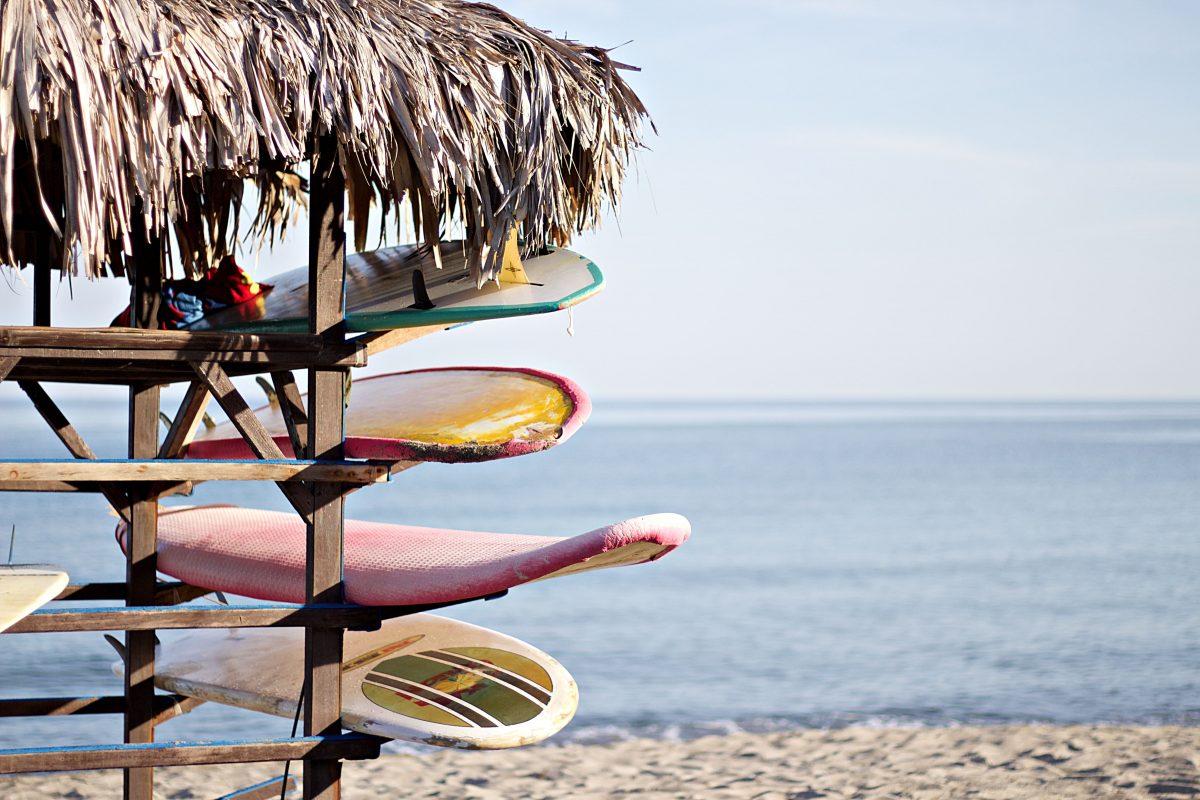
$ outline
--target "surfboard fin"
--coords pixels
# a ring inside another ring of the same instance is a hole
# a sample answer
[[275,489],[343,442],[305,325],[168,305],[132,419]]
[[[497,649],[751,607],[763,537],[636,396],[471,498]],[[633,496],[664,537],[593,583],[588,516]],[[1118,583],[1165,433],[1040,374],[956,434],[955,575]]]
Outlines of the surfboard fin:
[[414,269],[411,274],[411,280],[413,293],[415,302],[409,306],[409,308],[421,310],[428,310],[435,307],[428,292],[423,274],[420,269]]
[[114,649],[123,664],[127,664],[127,651],[123,643],[111,634],[104,634],[104,638]]
[[268,403],[271,408],[279,408],[279,399],[271,383],[261,376],[256,376],[256,381],[266,396]]
[[500,283],[523,284],[527,285],[531,283],[524,269],[520,256],[519,243],[517,227],[514,226],[510,233],[502,254],[502,264],[498,279]]

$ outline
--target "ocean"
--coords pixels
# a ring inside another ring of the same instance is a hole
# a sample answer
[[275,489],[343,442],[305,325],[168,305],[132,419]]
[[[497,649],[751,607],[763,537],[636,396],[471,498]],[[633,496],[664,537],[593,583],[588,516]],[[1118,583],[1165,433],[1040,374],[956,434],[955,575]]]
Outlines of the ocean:
[[[577,678],[582,696],[578,716],[555,741],[608,741],[636,736],[688,738],[709,733],[850,725],[950,725],[962,723],[1200,723],[1200,403],[597,403],[593,418],[572,440],[544,454],[484,465],[426,465],[350,497],[352,517],[438,526],[558,535],[579,533],[629,516],[672,510],[691,518],[694,538],[659,563],[533,584],[496,601],[459,607],[443,613],[518,636],[556,656]],[[0,495],[0,547],[15,524],[15,562],[58,562],[77,580],[120,580],[124,565],[103,500],[96,495]],[[0,636],[0,697],[117,694],[113,653],[98,633]],[[290,722],[209,704],[158,729],[160,740],[287,735]],[[0,719],[0,747],[48,740],[64,745],[120,740],[117,717]],[[66,455],[22,396],[7,386],[0,396],[0,455],[15,458]],[[63,401],[65,410],[101,455],[120,457],[124,441],[119,396]],[[167,504],[223,502],[286,509],[282,496],[269,484],[208,484]]]

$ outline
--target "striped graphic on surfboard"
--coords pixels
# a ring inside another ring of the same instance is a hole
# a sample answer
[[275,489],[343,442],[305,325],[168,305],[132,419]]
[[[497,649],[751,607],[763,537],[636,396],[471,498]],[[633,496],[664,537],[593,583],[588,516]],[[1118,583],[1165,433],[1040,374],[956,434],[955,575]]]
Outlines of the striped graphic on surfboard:
[[549,673],[534,661],[512,652],[489,647],[447,647],[379,661],[362,679],[362,693],[372,703],[391,712],[428,722],[459,727],[496,728],[528,722],[542,713],[550,702],[554,686]]
[[[578,706],[578,688],[567,670],[549,655],[513,637],[459,621],[430,614],[414,614],[387,620],[375,631],[347,631],[342,669],[342,725],[352,731],[443,747],[496,749],[535,744],[556,733],[572,718]],[[164,643],[156,658],[155,686],[165,691],[294,719],[304,680],[304,633],[295,628],[226,629],[195,630]]]

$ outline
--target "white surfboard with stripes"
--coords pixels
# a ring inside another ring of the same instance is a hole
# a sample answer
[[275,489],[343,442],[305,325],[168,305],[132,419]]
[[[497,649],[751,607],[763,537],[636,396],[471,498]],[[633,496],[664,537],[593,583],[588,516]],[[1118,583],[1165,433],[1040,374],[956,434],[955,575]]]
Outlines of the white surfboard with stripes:
[[[389,620],[377,632],[347,632],[343,668],[343,724],[349,729],[383,737],[457,748],[500,749],[536,743],[556,733],[572,719],[578,703],[577,684],[554,658],[516,638],[428,613]],[[162,690],[286,717],[294,716],[302,686],[303,632],[294,628],[194,631],[174,641],[165,641],[158,658],[156,683]]]

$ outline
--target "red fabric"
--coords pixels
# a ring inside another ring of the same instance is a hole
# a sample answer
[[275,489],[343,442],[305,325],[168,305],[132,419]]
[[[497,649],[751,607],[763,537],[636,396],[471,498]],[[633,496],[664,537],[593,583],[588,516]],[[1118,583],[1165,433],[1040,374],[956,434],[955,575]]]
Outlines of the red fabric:
[[[176,301],[177,295],[188,295],[203,299],[205,312],[251,300],[269,289],[270,285],[257,283],[239,266],[233,256],[225,256],[217,267],[209,270],[203,279],[197,280],[182,279],[165,281],[162,290],[163,301],[160,305],[157,328],[170,330],[183,328],[196,321],[195,315],[190,316],[180,308]],[[110,327],[129,327],[131,323],[131,308],[127,307],[111,321]]]
[[233,256],[225,256],[216,268],[208,271],[203,284],[203,295],[206,299],[226,306],[233,305],[252,299],[261,293],[262,289],[236,262]]

